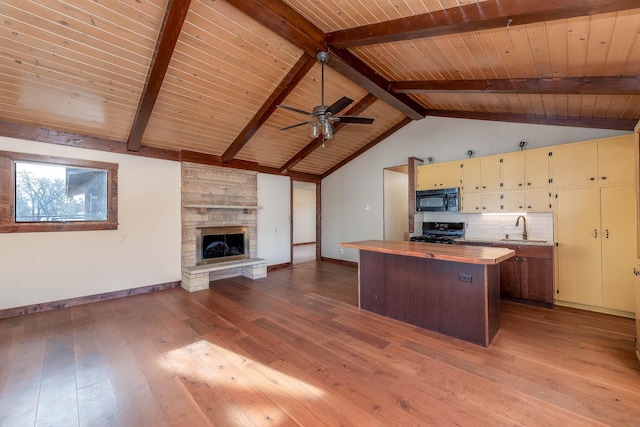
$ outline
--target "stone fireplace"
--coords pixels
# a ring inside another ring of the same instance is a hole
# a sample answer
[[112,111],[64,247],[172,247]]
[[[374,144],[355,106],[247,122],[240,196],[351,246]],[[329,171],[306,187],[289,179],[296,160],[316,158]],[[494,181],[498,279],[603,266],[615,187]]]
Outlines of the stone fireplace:
[[[182,186],[182,287],[190,291],[208,289],[210,281],[241,275],[255,279],[266,276],[266,261],[253,258],[257,252],[257,173],[249,171],[185,162],[181,162]],[[208,239],[203,240],[203,230]],[[224,236],[242,234],[241,239],[237,236]],[[241,247],[243,254],[239,254]]]

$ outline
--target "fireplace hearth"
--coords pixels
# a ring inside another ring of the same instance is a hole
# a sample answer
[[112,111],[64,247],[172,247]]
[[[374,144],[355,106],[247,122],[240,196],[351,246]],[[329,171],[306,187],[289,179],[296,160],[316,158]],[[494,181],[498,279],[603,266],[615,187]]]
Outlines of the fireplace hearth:
[[249,236],[247,227],[239,226],[221,226],[217,227],[196,227],[196,265],[208,264],[213,263],[245,259],[249,258]]

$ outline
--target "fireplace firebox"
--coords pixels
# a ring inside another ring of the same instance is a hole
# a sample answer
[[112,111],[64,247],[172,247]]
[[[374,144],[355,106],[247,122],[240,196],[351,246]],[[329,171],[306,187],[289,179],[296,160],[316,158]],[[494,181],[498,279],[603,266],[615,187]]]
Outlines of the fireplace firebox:
[[249,258],[249,237],[247,227],[237,226],[223,226],[219,227],[200,227],[196,228],[196,265],[244,259]]

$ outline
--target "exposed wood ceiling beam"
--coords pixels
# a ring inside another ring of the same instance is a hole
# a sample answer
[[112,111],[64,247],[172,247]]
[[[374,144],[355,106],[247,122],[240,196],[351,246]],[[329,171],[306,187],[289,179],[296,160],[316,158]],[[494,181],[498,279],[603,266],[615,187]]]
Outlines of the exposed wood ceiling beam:
[[118,141],[50,129],[13,123],[0,121],[0,136],[46,143],[89,149],[122,154],[127,154],[160,159],[177,161],[179,157],[179,151],[168,150],[149,147],[142,147],[136,152],[127,151],[127,144],[123,141]]
[[523,0],[489,0],[481,2],[408,17],[327,33],[325,40],[328,45],[339,48],[345,48],[446,35],[526,24],[627,10],[640,7],[637,0]]
[[322,180],[340,168],[365,152],[382,141],[389,137],[396,132],[408,124],[413,120],[407,117],[397,124],[392,127],[352,154],[334,166],[322,175]]
[[[288,161],[280,168],[280,173],[285,173],[292,169],[297,164],[309,155],[324,143],[324,139],[323,134],[314,139]],[[357,116],[363,112],[377,100],[377,98],[371,94],[367,94],[366,96],[345,113],[345,115],[350,115]],[[334,125],[334,134],[338,133],[348,123],[338,122]]]
[[316,59],[308,54],[304,53],[287,75],[280,83],[276,89],[265,102],[255,115],[227,149],[222,156],[222,163],[229,163],[273,113],[276,109],[278,104],[282,103],[284,100],[315,64]]
[[[327,50],[324,33],[299,13],[281,0],[225,0],[230,4],[262,24],[267,28],[280,35],[307,53],[315,57],[317,52]],[[346,51],[341,52],[332,49],[332,54],[327,64],[386,103],[409,117],[418,120],[424,118],[424,108],[410,98],[399,94],[394,94],[388,90],[388,81],[357,57]],[[335,56],[339,57],[331,60]]]
[[151,68],[148,74],[131,128],[127,144],[129,151],[139,151],[141,144],[142,138],[146,129],[172,56],[185,19],[190,6],[191,0],[170,0],[164,19],[151,63]]
[[[235,159],[227,163],[223,163],[220,156],[188,150],[181,150],[179,160],[183,162],[190,162],[215,166],[232,168],[270,174],[280,175],[279,169],[276,168],[263,166],[256,162],[245,161]],[[290,171],[287,175],[296,180],[319,183],[322,178],[318,175],[301,172]]]
[[585,95],[598,94],[620,95],[625,94],[636,95],[640,94],[640,76],[608,77],[595,77],[540,79],[527,78],[523,79],[456,80],[418,81],[399,81],[390,83],[390,90],[399,93],[422,93],[445,92],[483,93],[562,94],[581,94]]
[[548,117],[536,115],[509,113],[476,112],[470,111],[442,110],[427,110],[427,115],[432,116],[470,119],[520,123],[576,127],[587,128],[633,131],[637,120],[629,119],[588,118],[582,117]]

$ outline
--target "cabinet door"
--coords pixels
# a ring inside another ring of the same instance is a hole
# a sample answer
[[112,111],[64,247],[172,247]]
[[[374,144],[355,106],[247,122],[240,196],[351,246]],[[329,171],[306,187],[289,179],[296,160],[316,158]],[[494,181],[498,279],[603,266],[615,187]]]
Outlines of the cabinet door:
[[474,193],[470,194],[464,193],[466,194],[462,194],[462,206],[461,211],[464,213],[482,213],[482,197],[480,193]]
[[535,149],[537,150],[525,151],[524,154],[524,179],[526,188],[545,187],[549,186],[549,149]]
[[[553,294],[553,261],[551,256],[548,258],[534,258],[530,257],[522,258],[521,267],[521,297],[526,299],[548,303],[552,304],[554,299]],[[551,247],[548,252],[552,252]]]
[[480,158],[481,162],[481,181],[482,191],[492,192],[496,191],[500,191],[501,176],[501,156],[488,156]]
[[598,141],[598,178],[601,182],[622,181],[630,181],[634,180],[635,173],[634,156],[633,135],[611,138]]
[[462,161],[462,190],[467,192],[480,191],[481,189],[481,162],[479,158],[475,158],[473,159],[467,159]]
[[516,192],[504,193],[501,195],[502,199],[501,207],[501,211],[505,213],[514,212],[525,212],[525,192],[520,191]]
[[501,186],[502,190],[520,190],[524,188],[524,152],[521,151],[502,155],[502,171]]
[[448,162],[439,164],[439,180],[441,188],[449,188],[460,187],[461,183],[461,163],[457,161],[452,162]]
[[556,147],[551,151],[552,155],[550,160],[551,168],[552,181],[554,185],[561,185],[584,184],[595,182],[598,174],[597,171],[597,142],[589,142],[591,143],[569,144],[570,145]]
[[438,170],[437,165],[421,165],[416,168],[416,190],[427,190],[436,188],[436,183],[438,180]]
[[482,200],[482,206],[481,213],[497,213],[501,212],[501,202],[500,193],[489,193],[487,194],[482,194],[481,198]]
[[635,251],[636,244],[635,237],[635,189],[632,185],[624,187],[605,187],[601,189],[602,247],[603,306],[616,309],[634,312],[634,277],[632,273],[636,262]]
[[527,212],[553,212],[551,194],[550,190],[529,190],[525,192],[525,204]]
[[558,262],[558,281],[556,298],[563,301],[598,306],[602,306],[602,271],[600,231],[600,188],[587,188],[585,189],[558,190],[555,214],[555,219]]
[[519,257],[513,257],[500,263],[500,295],[515,298],[521,298],[521,262]]

